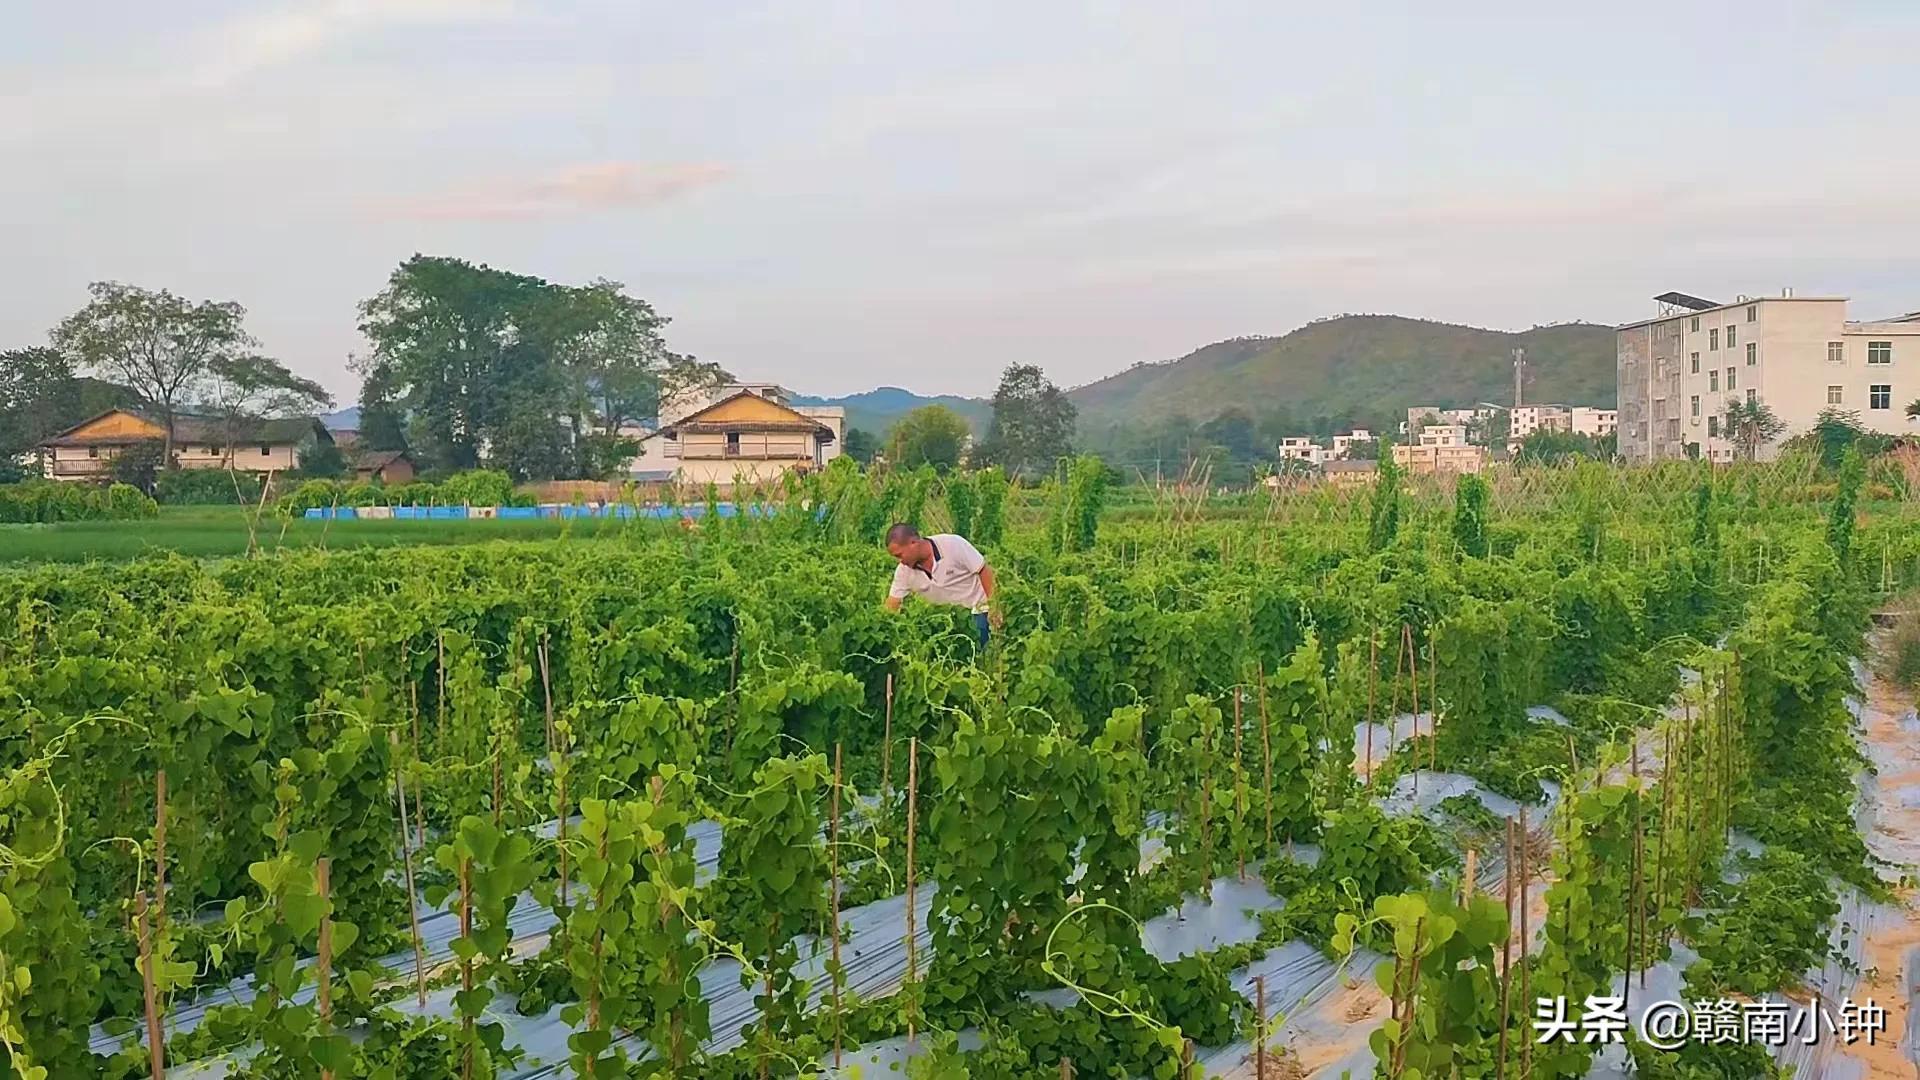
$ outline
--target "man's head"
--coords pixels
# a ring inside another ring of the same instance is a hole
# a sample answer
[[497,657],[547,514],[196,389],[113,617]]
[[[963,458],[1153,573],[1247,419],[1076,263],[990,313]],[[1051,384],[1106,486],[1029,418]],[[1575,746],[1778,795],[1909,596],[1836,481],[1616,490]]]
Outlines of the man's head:
[[907,523],[896,523],[890,527],[885,538],[888,552],[902,565],[912,566],[924,561],[926,550],[926,543],[914,525]]

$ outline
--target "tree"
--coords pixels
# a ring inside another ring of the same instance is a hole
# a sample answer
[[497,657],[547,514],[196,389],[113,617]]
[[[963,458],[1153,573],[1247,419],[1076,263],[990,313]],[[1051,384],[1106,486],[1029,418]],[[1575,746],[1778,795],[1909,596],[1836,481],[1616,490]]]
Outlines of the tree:
[[303,477],[322,479],[344,478],[349,472],[347,459],[339,446],[330,440],[316,442],[303,450],[299,457],[296,473]]
[[173,429],[180,407],[190,399],[215,362],[242,355],[255,343],[243,329],[245,309],[236,303],[205,301],[195,304],[162,289],[157,292],[115,282],[95,282],[89,288],[92,300],[53,331],[54,345],[83,365],[129,386],[156,410],[166,430],[162,442],[162,462],[172,462]]
[[244,422],[261,418],[306,415],[331,405],[331,395],[317,383],[295,374],[278,361],[258,354],[246,354],[216,357],[209,364],[205,406],[220,418],[225,438],[223,449],[230,459],[237,434]]
[[1745,400],[1733,398],[1728,400],[1723,424],[1727,437],[1735,443],[1737,454],[1743,461],[1754,462],[1761,446],[1778,438],[1786,429],[1786,424],[1776,416],[1769,406],[1757,400]]
[[172,460],[166,454],[164,440],[147,440],[130,445],[114,455],[109,465],[109,473],[113,482],[130,485],[147,494],[152,494],[156,486],[156,476],[163,463]]
[[1380,457],[1370,509],[1368,539],[1368,550],[1379,553],[1391,546],[1396,536],[1399,522],[1401,494],[1401,471],[1389,452],[1383,452]]
[[975,455],[978,463],[1002,465],[1010,475],[1050,471],[1055,462],[1071,452],[1077,410],[1058,387],[1049,381],[1039,366],[1016,364],[1006,367],[993,399],[993,416],[988,433]]
[[573,288],[456,259],[416,255],[396,269],[383,292],[361,304],[361,329],[374,349],[356,364],[363,376],[362,407],[406,420],[408,442],[430,469],[462,470],[478,466],[483,458],[517,478],[600,476],[631,454],[633,446],[620,429],[654,412],[662,396],[726,378],[720,368],[669,352],[659,334],[667,321],[642,300],[626,295],[620,283],[601,281]]
[[862,428],[849,428],[843,435],[842,453],[863,465],[870,463],[874,455],[880,449],[879,438],[872,433]]
[[889,464],[899,469],[912,469],[924,464],[931,465],[938,472],[947,472],[959,464],[970,430],[966,420],[947,406],[927,405],[910,411],[899,419],[890,431],[887,455]]
[[1544,428],[1526,436],[1521,442],[1514,458],[1517,465],[1553,465],[1570,459],[1599,458],[1600,454],[1594,440],[1588,436],[1571,432]]
[[1839,468],[1847,450],[1858,449],[1864,458],[1874,456],[1886,450],[1891,441],[1888,437],[1869,432],[1860,422],[1857,413],[1830,407],[1821,411],[1810,430],[1789,440],[1786,447],[1794,449],[1809,449],[1817,454],[1823,466],[1830,470]]

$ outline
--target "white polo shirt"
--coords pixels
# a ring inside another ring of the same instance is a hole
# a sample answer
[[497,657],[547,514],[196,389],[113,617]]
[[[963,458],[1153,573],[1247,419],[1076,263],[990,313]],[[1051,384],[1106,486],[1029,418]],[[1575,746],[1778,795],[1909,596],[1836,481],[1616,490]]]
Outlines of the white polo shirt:
[[935,549],[931,574],[919,568],[898,565],[888,594],[895,599],[915,595],[930,603],[963,606],[976,613],[988,611],[988,600],[979,575],[987,563],[980,552],[964,538],[953,534],[938,534],[925,537]]

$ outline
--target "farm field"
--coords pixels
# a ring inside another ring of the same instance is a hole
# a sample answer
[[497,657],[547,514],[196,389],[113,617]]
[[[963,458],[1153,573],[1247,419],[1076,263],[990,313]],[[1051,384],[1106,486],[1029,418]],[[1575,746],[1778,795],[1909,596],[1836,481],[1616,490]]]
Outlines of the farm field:
[[[438,530],[441,522],[334,522],[322,549],[199,562],[168,557],[0,569],[13,619],[0,632],[0,1075],[57,1077],[917,1077],[923,1080],[1082,1077],[1718,1077],[1911,1075],[1905,976],[1920,930],[1905,909],[1904,876],[1920,853],[1920,758],[1913,758],[1911,694],[1874,675],[1870,614],[1920,584],[1920,518],[1894,503],[1863,506],[1857,467],[1817,495],[1766,467],[1589,467],[1488,483],[1304,492],[1217,507],[1202,493],[1162,493],[1110,515],[1098,469],[1073,469],[1008,523],[1004,491],[984,477],[816,480],[803,513],[667,530],[561,522],[446,522],[468,537],[382,549],[341,539]],[[1828,1009],[1871,993],[1899,1014],[1879,1046],[1690,1042],[1678,1050],[1535,1039],[1535,998],[1566,998],[1576,1025],[1590,996],[1761,1001]],[[970,535],[998,569],[1004,628],[983,653],[953,610],[879,605],[892,564],[876,539],[895,518]],[[171,514],[138,529],[217,533],[235,522]],[[567,537],[472,530],[575,526]]]

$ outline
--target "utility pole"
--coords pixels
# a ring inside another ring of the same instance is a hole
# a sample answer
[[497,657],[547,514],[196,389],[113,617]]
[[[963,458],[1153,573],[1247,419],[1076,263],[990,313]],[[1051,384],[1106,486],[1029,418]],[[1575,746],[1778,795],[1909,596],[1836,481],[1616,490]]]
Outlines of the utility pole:
[[1516,409],[1523,405],[1523,383],[1525,364],[1525,348],[1514,348],[1512,352],[1514,368],[1514,387],[1513,404]]

